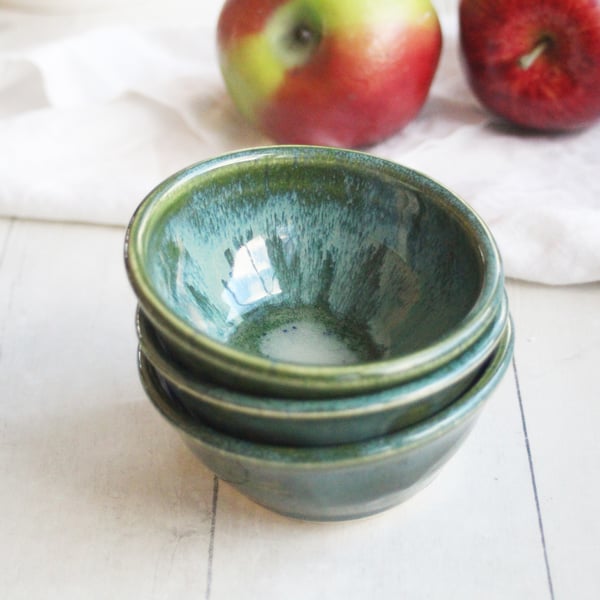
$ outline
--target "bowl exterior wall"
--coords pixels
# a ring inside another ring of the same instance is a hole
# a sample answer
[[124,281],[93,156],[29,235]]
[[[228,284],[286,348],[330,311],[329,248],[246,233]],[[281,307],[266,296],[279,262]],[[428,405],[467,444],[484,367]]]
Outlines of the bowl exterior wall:
[[321,418],[308,416],[304,418],[301,413],[293,414],[287,420],[283,414],[278,414],[277,418],[255,411],[251,414],[240,411],[235,407],[222,404],[216,405],[198,401],[198,397],[189,395],[185,391],[172,387],[173,392],[190,413],[216,429],[239,438],[262,443],[290,446],[326,446],[358,442],[382,436],[419,422],[438,411],[461,395],[477,378],[479,369],[465,374],[451,386],[421,399],[421,401],[404,406],[393,406],[375,411],[364,411],[351,414],[328,414]]
[[183,434],[184,441],[202,462],[221,479],[255,502],[277,513],[298,519],[314,521],[333,521],[357,519],[376,514],[389,509],[408,499],[429,484],[458,449],[474,425],[479,412],[478,410],[448,434],[423,447],[417,447],[400,454],[394,454],[372,461],[346,466],[319,467],[289,470],[286,466],[266,465],[239,457],[235,460],[196,438]]

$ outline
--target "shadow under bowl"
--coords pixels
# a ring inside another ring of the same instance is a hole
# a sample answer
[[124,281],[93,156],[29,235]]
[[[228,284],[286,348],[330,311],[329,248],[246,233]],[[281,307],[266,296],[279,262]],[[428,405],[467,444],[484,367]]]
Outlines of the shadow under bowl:
[[179,361],[192,370],[210,371],[213,377],[232,387],[279,396],[340,396],[389,387],[438,369],[464,352],[491,324],[503,294],[503,272],[498,250],[486,225],[464,201],[424,175],[397,164],[360,152],[330,148],[280,146],[245,150],[198,163],[170,177],[147,196],[132,216],[126,235],[125,258],[129,279],[144,311]]
[[220,478],[257,503],[284,515],[307,520],[343,520],[363,517],[389,509],[411,496],[427,484],[460,446],[472,428],[486,400],[495,388],[509,365],[513,347],[512,325],[509,320],[501,343],[478,380],[463,396],[440,412],[426,420],[396,433],[365,442],[326,447],[298,448],[253,443],[220,433],[189,414],[164,385],[163,380],[143,356],[139,353],[139,370],[142,383],[150,400],[167,421],[181,434],[185,442],[204,464]]
[[271,397],[264,395],[244,393],[211,380],[209,372],[201,376],[174,362],[151,324],[139,308],[136,321],[141,352],[162,378],[164,386],[194,415],[216,429],[236,437],[272,444],[298,446],[323,446],[362,441],[387,434],[426,419],[460,396],[477,378],[486,361],[498,347],[508,319],[508,300],[505,296],[492,323],[481,337],[461,355],[434,372],[387,389],[338,398]]

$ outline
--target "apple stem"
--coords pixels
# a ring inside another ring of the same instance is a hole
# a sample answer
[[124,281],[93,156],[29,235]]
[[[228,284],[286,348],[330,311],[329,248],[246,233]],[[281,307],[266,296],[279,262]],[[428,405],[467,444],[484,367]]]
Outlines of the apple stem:
[[543,52],[546,50],[550,43],[550,41],[546,38],[542,38],[537,44],[530,52],[526,54],[521,56],[518,61],[520,67],[525,70],[529,69]]

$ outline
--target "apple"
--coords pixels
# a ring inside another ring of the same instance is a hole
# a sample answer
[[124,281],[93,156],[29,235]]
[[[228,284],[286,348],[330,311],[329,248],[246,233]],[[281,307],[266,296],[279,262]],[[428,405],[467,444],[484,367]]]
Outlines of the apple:
[[480,102],[492,112],[515,124],[536,130],[555,131],[578,129],[589,125],[600,117],[600,0],[461,0],[459,6],[460,45],[462,59],[470,86]]
[[217,43],[221,70],[229,93],[241,113],[260,130],[278,143],[310,144],[349,147],[365,146],[381,140],[400,129],[415,117],[426,100],[438,63],[441,50],[441,31],[437,15],[429,0],[226,0],[218,20]]

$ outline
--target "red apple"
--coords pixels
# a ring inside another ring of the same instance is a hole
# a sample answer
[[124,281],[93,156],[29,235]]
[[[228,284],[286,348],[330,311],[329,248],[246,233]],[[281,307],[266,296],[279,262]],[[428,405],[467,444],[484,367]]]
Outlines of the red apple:
[[352,147],[364,146],[379,141],[400,129],[415,117],[426,100],[437,66],[441,49],[441,32],[437,16],[429,0],[226,0],[218,24],[218,46],[221,69],[230,95],[242,114],[259,129],[277,142]]
[[459,8],[461,46],[463,61],[471,88],[484,106],[494,113],[518,125],[541,130],[567,130],[585,127],[600,117],[600,0],[461,0]]

